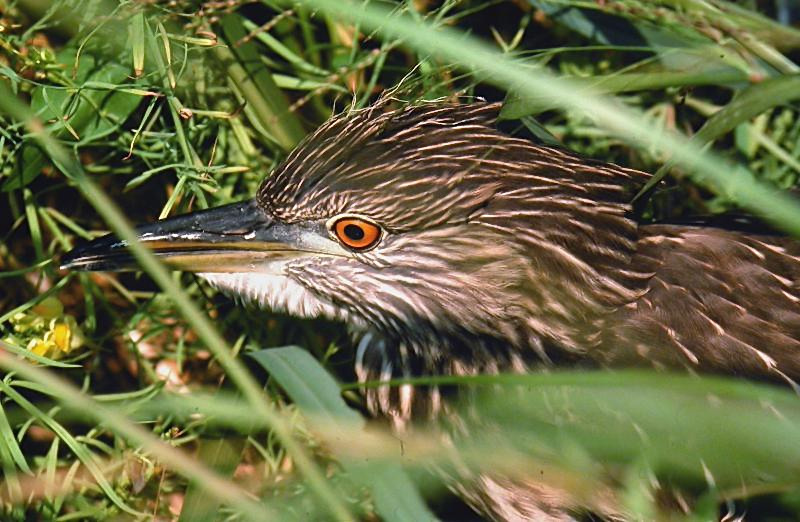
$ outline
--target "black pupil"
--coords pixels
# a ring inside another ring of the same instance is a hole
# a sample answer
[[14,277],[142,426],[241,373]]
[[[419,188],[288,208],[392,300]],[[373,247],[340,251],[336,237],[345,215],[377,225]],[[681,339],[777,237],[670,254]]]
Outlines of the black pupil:
[[365,235],[364,230],[360,227],[353,224],[349,224],[344,227],[344,234],[350,239],[356,241],[362,240]]

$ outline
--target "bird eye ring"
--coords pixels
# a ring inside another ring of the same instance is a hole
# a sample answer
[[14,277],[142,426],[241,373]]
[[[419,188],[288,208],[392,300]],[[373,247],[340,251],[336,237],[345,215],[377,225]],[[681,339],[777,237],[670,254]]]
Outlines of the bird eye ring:
[[369,249],[376,245],[381,237],[381,228],[377,225],[363,218],[355,216],[341,217],[335,218],[329,228],[338,241],[350,249],[357,251],[364,251]]

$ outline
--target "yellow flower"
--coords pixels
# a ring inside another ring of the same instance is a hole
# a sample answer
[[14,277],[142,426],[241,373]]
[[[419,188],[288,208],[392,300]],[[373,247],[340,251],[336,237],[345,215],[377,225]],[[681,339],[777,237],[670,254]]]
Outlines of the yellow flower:
[[29,347],[29,350],[35,354],[40,356],[45,357],[48,352],[50,348],[47,343],[41,341],[37,341],[33,340],[33,346]]
[[28,339],[27,349],[37,355],[54,359],[58,359],[83,345],[83,336],[74,317],[64,313],[63,306],[57,299],[50,297],[43,300],[29,311],[18,314],[12,319],[14,330],[20,337]]
[[65,353],[68,353],[72,348],[71,344],[72,332],[69,325],[66,323],[55,323],[52,328],[52,338],[55,346]]

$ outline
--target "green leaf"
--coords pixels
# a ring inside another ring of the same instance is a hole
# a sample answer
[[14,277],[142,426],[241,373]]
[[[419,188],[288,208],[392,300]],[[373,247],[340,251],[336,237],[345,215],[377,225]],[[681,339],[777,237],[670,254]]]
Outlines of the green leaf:
[[[60,138],[70,139],[85,143],[107,134],[118,128],[141,102],[142,96],[119,90],[84,88],[88,82],[98,82],[109,86],[121,84],[128,78],[129,69],[115,62],[106,61],[86,51],[81,56],[76,74],[75,87],[49,86],[39,86],[33,90],[31,107],[42,121],[50,126],[51,133]],[[23,149],[23,168],[20,175],[10,177],[1,187],[6,192],[26,186],[40,174],[47,161],[38,147],[30,145]],[[71,67],[76,53],[75,49],[67,48],[58,55],[58,61],[66,67]]]
[[[244,446],[243,439],[230,436],[222,439],[198,439],[198,445],[197,458],[205,465],[225,477],[232,477],[241,459],[241,454]],[[192,481],[188,486],[180,516],[179,521],[201,522],[216,520],[219,508],[221,504],[218,499],[209,496],[205,490],[196,481]]]
[[368,462],[356,462],[345,459],[342,463],[350,475],[370,490],[374,501],[376,510],[384,520],[395,522],[428,522],[438,520],[430,510],[420,496],[416,486],[402,467],[393,459],[372,459]]
[[381,463],[373,467],[369,476],[373,495],[378,512],[383,515],[386,520],[417,522],[432,521],[437,520],[420,497],[416,487],[405,472],[397,464]]
[[[264,349],[249,354],[266,369],[288,394],[303,413],[311,416],[311,420],[322,421],[327,427],[338,423],[361,429],[365,424],[359,413],[348,407],[341,397],[340,387],[325,369],[306,351],[294,345],[280,348]],[[351,476],[371,490],[379,515],[388,522],[415,522],[436,520],[423,501],[412,481],[400,466],[387,462],[364,463],[345,459],[342,464]]]
[[344,423],[361,427],[364,423],[359,413],[348,407],[342,398],[340,388],[336,382],[314,358],[305,350],[296,346],[265,349],[248,354],[268,371],[302,411],[316,420],[331,424]]

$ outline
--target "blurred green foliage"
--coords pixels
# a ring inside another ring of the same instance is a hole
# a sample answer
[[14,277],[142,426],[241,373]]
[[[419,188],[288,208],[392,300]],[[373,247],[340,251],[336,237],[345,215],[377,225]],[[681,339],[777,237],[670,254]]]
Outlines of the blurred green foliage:
[[[676,168],[643,210],[649,219],[715,213],[755,204],[739,199],[753,186],[793,189],[800,173],[799,71],[800,30],[776,22],[777,2],[667,1],[446,1],[367,2],[364,13],[394,12],[403,22],[384,29],[356,20],[363,6],[328,2],[156,2],[0,0],[0,147],[0,363],[6,370],[0,383],[0,516],[3,520],[140,518],[177,519],[255,518],[260,509],[276,518],[417,520],[433,516],[421,499],[442,496],[443,486],[423,472],[431,464],[447,468],[455,450],[469,466],[516,470],[538,465],[583,488],[609,479],[630,511],[645,519],[661,517],[658,490],[683,487],[697,499],[684,516],[700,520],[745,511],[760,519],[789,520],[800,518],[797,441],[800,411],[792,393],[749,384],[666,375],[582,374],[530,376],[511,382],[495,376],[450,383],[493,390],[472,408],[506,428],[445,449],[434,432],[409,434],[399,457],[397,438],[360,424],[358,395],[351,385],[339,401],[335,382],[353,382],[350,342],[342,325],[300,320],[240,307],[189,274],[172,276],[226,339],[231,354],[252,353],[243,359],[266,389],[265,398],[289,433],[276,432],[270,410],[254,412],[246,389],[184,311],[175,292],[160,292],[156,276],[64,274],[53,260],[81,239],[96,237],[119,224],[104,221],[104,205],[85,188],[90,180],[113,200],[133,223],[247,198],[296,143],[333,113],[364,106],[390,88],[399,100],[505,98],[509,129],[525,134],[520,116],[581,154],[654,172],[669,172],[674,150],[659,146],[659,133],[684,135],[751,175],[738,192],[717,183],[699,189],[692,169]],[[539,70],[565,77],[599,110],[631,109],[650,134],[645,147],[609,130],[598,115],[551,95],[486,77],[491,64],[540,81]],[[508,61],[480,65],[467,53],[476,39]],[[464,39],[463,56],[441,54],[453,33]],[[299,344],[315,358],[295,349],[265,350]],[[452,502],[435,514],[447,519]],[[313,456],[311,467],[303,467],[303,455]],[[337,4],[350,12],[338,17]]]

